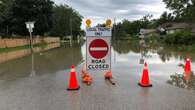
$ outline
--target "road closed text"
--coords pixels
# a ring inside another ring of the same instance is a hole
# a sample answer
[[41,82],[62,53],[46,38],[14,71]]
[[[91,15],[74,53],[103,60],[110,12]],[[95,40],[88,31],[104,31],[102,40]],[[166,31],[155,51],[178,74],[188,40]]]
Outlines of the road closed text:
[[105,60],[105,59],[96,60],[92,59],[90,64],[88,64],[88,69],[91,70],[105,70],[109,69],[109,65],[111,64],[107,64]]

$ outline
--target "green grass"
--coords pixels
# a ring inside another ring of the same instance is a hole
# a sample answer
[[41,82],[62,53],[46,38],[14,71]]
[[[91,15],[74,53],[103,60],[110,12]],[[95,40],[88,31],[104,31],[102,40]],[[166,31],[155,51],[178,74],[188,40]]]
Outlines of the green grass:
[[[8,52],[21,50],[28,49],[30,49],[30,45],[23,45],[25,46],[20,46],[8,48],[0,48],[0,53]],[[45,43],[42,43],[38,44],[34,44],[33,47],[39,47],[43,48],[47,46],[47,44]]]

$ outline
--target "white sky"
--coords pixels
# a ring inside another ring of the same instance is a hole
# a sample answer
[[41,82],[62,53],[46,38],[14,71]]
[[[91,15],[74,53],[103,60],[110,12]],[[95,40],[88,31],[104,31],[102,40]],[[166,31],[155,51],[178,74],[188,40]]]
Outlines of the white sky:
[[93,26],[97,24],[98,23],[104,23],[107,18],[112,19],[116,18],[116,22],[118,22],[122,20],[123,19],[134,20],[142,18],[144,15],[151,14],[153,15],[153,18],[157,18],[165,11],[167,11],[165,4],[161,1],[163,0],[55,0],[53,1],[57,4],[66,4],[70,6],[74,9],[75,9],[84,17],[82,25],[82,29],[86,28],[85,27],[85,20],[89,18],[92,20],[92,24]]

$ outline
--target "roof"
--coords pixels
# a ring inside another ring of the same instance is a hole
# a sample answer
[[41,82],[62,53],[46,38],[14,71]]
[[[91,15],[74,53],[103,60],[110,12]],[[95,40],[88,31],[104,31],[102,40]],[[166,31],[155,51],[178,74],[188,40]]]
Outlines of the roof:
[[189,29],[190,27],[191,26],[187,23],[167,23],[163,24],[159,27],[165,28],[167,30],[182,29]]
[[191,32],[195,33],[195,23],[194,25],[193,23]]
[[156,33],[158,31],[155,29],[141,29],[140,32],[140,34],[147,35],[147,34]]

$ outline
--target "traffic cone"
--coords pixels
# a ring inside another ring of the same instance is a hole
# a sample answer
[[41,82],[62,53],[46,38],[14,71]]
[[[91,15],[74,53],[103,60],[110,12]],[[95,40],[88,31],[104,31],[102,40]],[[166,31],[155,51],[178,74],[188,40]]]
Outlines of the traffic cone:
[[139,86],[144,87],[152,87],[152,84],[150,84],[149,75],[147,64],[146,62],[144,65],[144,67],[141,81],[138,83]]
[[112,85],[116,85],[116,83],[112,81],[113,76],[112,75],[112,71],[111,70],[107,71],[106,71],[104,75],[106,81],[107,79]]
[[88,84],[86,85],[91,85],[93,80],[92,78],[86,70],[86,68],[83,68],[81,71],[82,82]]
[[87,74],[83,79],[83,82],[87,84],[87,85],[91,85],[92,83],[92,77],[91,76]]
[[112,72],[110,71],[106,71],[104,76],[106,80],[107,79],[112,79]]
[[191,73],[191,64],[189,56],[188,58],[187,56],[186,61],[184,68],[185,73],[187,74]]
[[76,77],[75,66],[73,65],[72,64],[70,76],[69,85],[67,89],[67,90],[71,91],[72,90],[79,90],[80,89],[80,85],[79,87],[78,82]]

